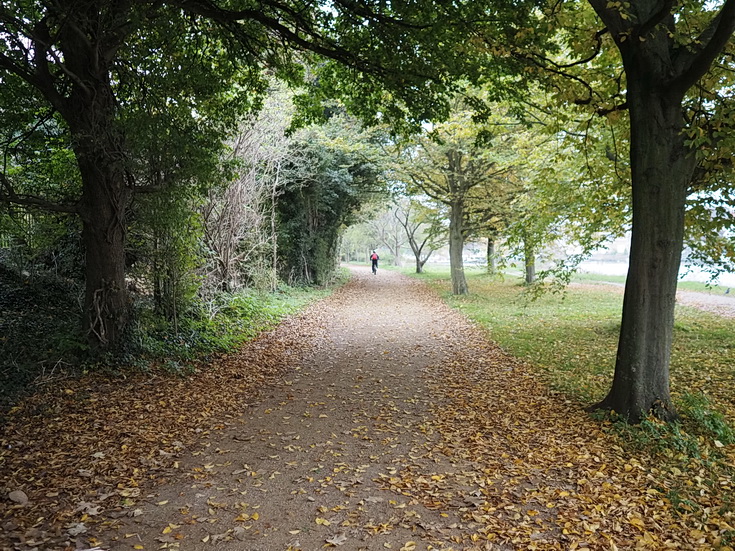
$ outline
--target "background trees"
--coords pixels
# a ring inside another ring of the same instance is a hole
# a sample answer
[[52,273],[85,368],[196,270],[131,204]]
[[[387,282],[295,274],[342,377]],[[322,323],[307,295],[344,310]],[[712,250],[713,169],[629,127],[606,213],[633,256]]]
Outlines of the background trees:
[[413,254],[414,254],[416,273],[422,273],[425,264],[444,239],[446,232],[443,222],[442,212],[438,209],[434,208],[426,201],[412,199],[401,203],[392,213],[405,232],[406,238]]
[[[125,254],[128,210],[132,194],[172,184],[180,166],[188,167],[191,160],[217,162],[210,154],[219,148],[240,115],[259,106],[265,87],[265,71],[291,82],[303,80],[302,51],[335,60],[339,65],[322,64],[320,83],[329,93],[361,97],[361,114],[368,118],[381,110],[383,117],[416,121],[441,110],[449,62],[463,65],[461,52],[440,47],[440,38],[452,36],[457,19],[433,5],[363,5],[337,2],[330,9],[264,0],[256,6],[201,1],[145,3],[87,0],[73,3],[10,1],[0,11],[0,68],[4,86],[10,87],[3,99],[28,98],[12,106],[24,112],[15,118],[14,141],[22,141],[52,117],[72,152],[80,186],[61,199],[46,192],[29,194],[16,175],[3,171],[2,201],[77,214],[81,220],[85,261],[84,326],[93,347],[114,348],[126,327],[129,313],[125,279]],[[332,80],[348,71],[351,82]],[[180,139],[187,135],[191,148]],[[178,183],[192,176],[184,173]]]
[[376,141],[380,136],[364,131],[354,119],[337,113],[325,126],[306,128],[297,132],[291,145],[292,153],[290,162],[283,167],[284,188],[276,207],[279,223],[280,274],[284,281],[323,284],[328,283],[336,267],[340,235],[343,228],[351,223],[362,204],[370,198],[383,193],[384,187],[380,168],[376,163]]
[[419,135],[403,147],[399,161],[399,172],[407,182],[408,187],[447,207],[449,220],[448,227],[450,262],[454,294],[466,294],[468,290],[462,258],[465,241],[485,220],[493,202],[494,184],[502,179],[509,167],[502,162],[502,154],[491,146],[481,141],[480,132],[489,130],[472,122],[472,112],[458,104],[457,108],[448,121],[434,125],[430,132]]

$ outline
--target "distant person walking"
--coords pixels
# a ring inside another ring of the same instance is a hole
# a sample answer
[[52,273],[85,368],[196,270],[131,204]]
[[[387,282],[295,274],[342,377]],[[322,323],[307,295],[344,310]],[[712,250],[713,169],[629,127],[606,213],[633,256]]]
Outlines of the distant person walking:
[[371,263],[372,267],[372,271],[373,275],[376,275],[377,270],[378,266],[379,257],[376,251],[374,250],[373,250],[370,256]]

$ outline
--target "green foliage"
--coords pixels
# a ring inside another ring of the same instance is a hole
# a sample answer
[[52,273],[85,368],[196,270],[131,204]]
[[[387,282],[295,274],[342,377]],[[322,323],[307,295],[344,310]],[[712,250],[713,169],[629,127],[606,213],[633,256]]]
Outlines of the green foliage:
[[[286,316],[299,310],[312,301],[323,296],[332,290],[284,286],[271,294],[246,289],[235,293],[222,293],[208,301],[200,301],[192,305],[186,315],[181,317],[177,326],[170,321],[147,308],[142,308],[132,328],[128,339],[127,362],[141,365],[161,363],[164,369],[179,372],[190,368],[191,362],[211,354],[231,352],[244,342],[253,338],[263,331],[272,327]],[[139,363],[141,359],[145,360],[144,364]]]
[[64,280],[41,272],[32,278],[18,275],[16,271],[6,268],[0,261],[0,409],[10,404],[15,397],[33,388],[33,383],[52,382],[69,375],[69,368],[79,364],[87,351],[84,336],[79,329],[81,313],[77,299],[80,292],[80,285],[72,280]]
[[735,431],[723,414],[715,408],[710,398],[703,394],[684,392],[681,396],[679,404],[679,411],[683,418],[689,421],[689,427],[690,431],[703,437],[716,440],[725,445],[735,443]]
[[380,178],[380,169],[372,160],[375,156],[372,134],[364,132],[354,121],[337,115],[322,129],[314,127],[300,131],[293,142],[294,160],[283,170],[284,188],[277,201],[279,268],[282,278],[289,282],[327,284],[331,279],[337,264],[340,235],[344,227],[352,222],[361,205],[372,195],[385,193]]
[[131,264],[129,271],[130,276],[137,279],[142,291],[147,288],[152,292],[154,310],[176,323],[177,317],[186,311],[194,299],[198,289],[197,268],[202,264],[200,243],[201,231],[199,219],[191,208],[192,201],[186,194],[157,193],[143,196],[135,203],[136,211],[135,222],[129,237],[130,249],[128,256]]
[[653,418],[646,419],[637,425],[630,425],[625,420],[612,416],[613,429],[630,447],[639,451],[644,450],[657,455],[681,455],[688,458],[697,458],[701,456],[702,450],[696,437],[682,430],[681,424],[675,423],[665,423]]

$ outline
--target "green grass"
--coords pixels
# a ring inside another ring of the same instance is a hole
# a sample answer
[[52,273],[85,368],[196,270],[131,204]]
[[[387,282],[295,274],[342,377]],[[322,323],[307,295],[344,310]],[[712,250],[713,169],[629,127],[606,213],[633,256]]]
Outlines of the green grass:
[[[719,295],[724,295],[728,293],[730,288],[722,285],[713,285],[702,282],[688,281],[679,281],[677,288],[681,290],[709,293]],[[588,273],[577,273],[572,278],[572,282],[583,283],[593,283],[597,282],[606,283],[625,284],[626,276],[607,275]]]
[[[466,270],[471,295],[458,297],[452,296],[448,268],[431,267],[427,273],[417,276],[436,288],[449,303],[486,328],[491,338],[509,353],[530,363],[551,387],[583,405],[589,405],[603,398],[610,386],[614,367],[622,307],[622,294],[619,289],[596,286],[571,286],[564,293],[543,295],[536,300],[530,300],[518,277],[493,278],[478,270]],[[677,311],[671,365],[671,381],[672,393],[687,432],[712,440],[730,439],[727,427],[732,427],[735,420],[735,338],[733,320],[685,307],[678,307]]]

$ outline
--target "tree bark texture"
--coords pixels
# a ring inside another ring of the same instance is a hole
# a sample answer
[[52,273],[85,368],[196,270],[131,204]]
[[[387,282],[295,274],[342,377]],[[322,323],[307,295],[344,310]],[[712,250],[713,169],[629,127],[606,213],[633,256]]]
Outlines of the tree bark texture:
[[453,295],[463,295],[469,292],[464,271],[463,262],[464,234],[463,235],[464,206],[462,201],[454,201],[450,206],[449,242],[450,262]]
[[686,146],[683,130],[682,101],[686,86],[667,86],[671,68],[665,61],[670,58],[669,41],[666,29],[662,28],[632,47],[621,47],[628,81],[627,99],[631,119],[632,225],[632,240],[613,384],[609,394],[597,407],[613,410],[634,424],[652,414],[663,420],[675,420],[676,413],[671,401],[669,385],[669,366],[673,332],[676,288],[683,244],[685,205],[687,191],[695,165],[694,153]]
[[[126,182],[124,142],[116,120],[117,107],[107,61],[99,53],[99,45],[87,40],[75,30],[64,27],[60,41],[67,70],[74,75],[68,96],[56,103],[69,128],[82,182],[82,193],[78,207],[83,226],[82,234],[85,251],[85,306],[84,325],[92,348],[110,349],[118,345],[128,319],[129,310],[125,281],[126,212],[131,194]],[[91,28],[97,19],[93,13],[82,21]]]
[[488,238],[486,253],[487,267],[487,273],[493,276],[496,272],[496,263],[495,240],[492,238]]
[[524,247],[524,278],[526,285],[532,285],[536,280],[536,273],[535,256],[533,248],[527,241]]
[[632,127],[631,156],[633,175],[633,215],[631,248],[613,385],[608,395],[600,405],[618,412],[632,422],[638,422],[651,413],[665,420],[676,418],[669,391],[669,365],[673,331],[676,291],[683,241],[686,188],[693,169],[693,162],[685,152],[681,130],[681,103],[650,93],[629,94]]
[[[83,129],[75,133],[75,150],[82,178],[83,188],[79,209],[83,225],[83,240],[85,251],[85,310],[84,325],[93,348],[112,348],[118,343],[128,319],[128,302],[125,284],[125,259],[126,221],[125,214],[130,195],[126,186],[122,160],[116,155],[119,151],[117,144],[109,144],[110,134],[106,128],[90,128],[79,121]],[[106,114],[99,109],[92,118],[98,122]]]

